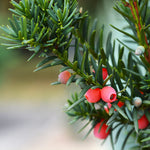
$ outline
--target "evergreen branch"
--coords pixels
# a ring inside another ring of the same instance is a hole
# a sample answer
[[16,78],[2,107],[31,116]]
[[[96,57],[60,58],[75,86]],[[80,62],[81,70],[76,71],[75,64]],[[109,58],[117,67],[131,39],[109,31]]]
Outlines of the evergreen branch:
[[[3,39],[14,43],[8,44],[3,44],[12,48],[17,48],[25,46],[30,51],[34,52],[30,59],[37,55],[45,57],[36,67],[35,71],[58,65],[62,65],[64,67],[59,71],[62,72],[71,69],[74,73],[70,73],[70,77],[66,83],[67,86],[74,82],[81,87],[80,93],[72,96],[73,101],[68,100],[68,106],[65,113],[74,118],[73,122],[74,122],[80,119],[89,121],[79,130],[81,131],[91,123],[92,125],[91,129],[87,132],[87,135],[93,130],[96,124],[104,118],[107,123],[108,127],[106,131],[113,130],[110,133],[112,145],[114,141],[112,133],[118,126],[119,128],[115,138],[117,143],[120,134],[124,127],[131,126],[131,130],[127,133],[122,145],[122,149],[124,149],[131,134],[134,133],[138,140],[140,147],[149,147],[150,140],[149,135],[149,125],[143,133],[139,128],[139,120],[140,112],[143,112],[150,122],[149,107],[150,103],[149,100],[150,96],[149,92],[150,88],[149,83],[150,85],[150,60],[149,33],[148,6],[148,0],[141,1],[135,0],[122,0],[120,7],[116,6],[115,10],[121,14],[129,24],[127,29],[131,29],[133,31],[133,35],[112,25],[113,28],[130,38],[140,45],[144,46],[146,50],[145,54],[140,56],[141,60],[136,57],[132,52],[133,50],[127,45],[130,41],[125,44],[120,40],[118,40],[121,44],[130,50],[125,60],[124,57],[125,52],[124,47],[118,46],[118,57],[116,57],[116,45],[114,40],[112,45],[112,33],[110,32],[107,37],[105,45],[103,40],[104,28],[97,29],[98,21],[94,19],[93,23],[90,22],[90,18],[87,12],[84,13],[80,10],[78,10],[78,4],[76,0],[35,0],[31,1],[27,0],[22,0],[18,3],[13,0],[11,2],[14,7],[11,11],[15,14],[9,21],[10,26],[2,26],[1,29],[8,35],[0,36]],[[95,90],[93,89],[100,88],[101,97],[99,101],[94,104],[89,102],[84,95],[90,89]],[[111,99],[115,94],[117,97],[111,104],[110,108],[108,108],[109,102],[108,104],[104,97],[111,91],[102,94],[103,88],[109,86],[117,93],[111,95],[107,100]],[[135,104],[134,101],[136,97],[140,97],[142,99],[142,103],[138,108]],[[103,76],[103,69],[106,69],[108,77],[104,80]],[[146,71],[146,73],[141,73],[140,69],[141,65]],[[73,51],[73,59],[70,59],[70,50]],[[62,83],[58,81],[53,83],[53,85]],[[120,102],[124,102],[122,107],[119,104]],[[99,132],[103,125],[102,123]]]
[[72,70],[76,72],[76,74],[81,75],[79,76],[83,77],[88,84],[92,84],[96,86],[96,85],[101,87],[101,85],[97,82],[94,80],[93,80],[91,75],[85,75],[85,73],[83,73],[83,68],[82,70],[77,67],[77,66],[73,64],[68,60],[67,61],[63,59],[65,58],[63,57],[62,57],[60,52],[57,51],[59,50],[53,49],[53,53],[61,60],[63,61],[65,65],[72,69]]
[[112,25],[109,25],[112,27],[122,33],[131,38],[137,42],[138,42],[138,39],[132,35],[120,29],[119,29],[116,27]]
[[[147,40],[146,34],[143,29],[143,25],[141,17],[139,11],[139,7],[137,1],[131,2],[133,1],[130,1],[127,6],[130,8],[132,14],[135,21],[135,25],[137,33],[137,34],[139,41],[138,43],[141,45],[144,45],[146,49],[145,53],[144,54],[145,58],[148,63],[150,63],[150,47],[148,43],[148,38]],[[149,70],[150,72],[150,69]]]

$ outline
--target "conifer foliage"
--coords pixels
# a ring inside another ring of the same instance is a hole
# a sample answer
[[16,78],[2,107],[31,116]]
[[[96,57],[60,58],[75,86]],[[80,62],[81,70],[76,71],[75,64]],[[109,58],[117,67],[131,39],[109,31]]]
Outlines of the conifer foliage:
[[[127,41],[113,40],[112,37],[112,32],[108,33],[106,42],[104,42],[104,26],[98,28],[98,21],[96,20],[91,22],[88,12],[84,12],[78,5],[77,0],[20,0],[18,4],[15,0],[11,0],[11,4],[15,7],[9,10],[12,12],[12,18],[8,20],[10,24],[7,26],[1,26],[1,28],[6,34],[0,37],[8,42],[2,44],[7,46],[10,49],[14,49],[24,47],[30,51],[33,51],[33,55],[28,59],[30,60],[35,56],[43,57],[43,59],[37,66],[36,71],[58,65],[62,66],[60,71],[59,80],[51,84],[65,84],[68,86],[71,84],[77,84],[81,89],[79,93],[72,94],[72,99],[67,100],[68,105],[65,109],[66,113],[72,118],[73,122],[78,120],[87,122],[81,129],[81,131],[90,124],[92,126],[86,136],[92,131],[99,139],[105,139],[110,136],[111,138],[112,148],[115,149],[115,145],[118,141],[122,132],[127,128],[127,133],[124,137],[123,141],[121,144],[121,150],[125,149],[129,138],[132,134],[135,143],[129,148],[137,150],[144,149],[142,150],[150,149],[150,39],[150,7],[150,0],[123,0],[117,1],[114,8],[125,20],[128,24],[125,29],[120,29],[117,27],[112,25],[110,26],[125,35]],[[133,49],[128,46],[128,42],[137,44],[138,46]],[[70,50],[72,54],[72,58],[69,58]],[[127,55],[127,60],[124,59],[123,55]],[[115,56],[116,52],[118,53],[118,57]]]

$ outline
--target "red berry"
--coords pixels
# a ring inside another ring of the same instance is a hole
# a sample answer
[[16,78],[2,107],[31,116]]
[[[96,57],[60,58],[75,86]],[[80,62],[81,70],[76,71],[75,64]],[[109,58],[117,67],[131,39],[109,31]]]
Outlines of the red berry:
[[102,68],[102,72],[103,80],[105,80],[107,78],[108,74],[107,69],[106,68]]
[[58,77],[58,79],[62,84],[66,84],[68,80],[71,76],[71,73],[68,71],[64,71],[60,73]]
[[138,125],[139,129],[143,129],[147,127],[149,124],[149,122],[145,114],[138,120]]
[[95,88],[97,89],[90,89],[84,94],[86,95],[84,95],[88,102],[93,103],[94,103],[98,102],[101,98],[101,89],[99,88]]
[[107,86],[103,88],[102,88],[101,92],[101,96],[102,100],[106,102],[107,103],[111,103],[117,100],[116,97],[117,97],[117,93],[116,93],[115,89],[111,88],[113,87]]
[[121,108],[124,104],[124,102],[119,101],[117,105]]
[[[105,80],[107,78],[108,74],[107,69],[106,68],[102,68],[102,72],[103,80]],[[95,73],[95,70],[93,70],[93,73]]]
[[[100,139],[104,139],[107,138],[108,134],[109,136],[110,130],[110,128],[107,133],[106,131],[108,127],[104,122],[104,119],[103,119],[97,124],[96,125],[94,128],[94,136]],[[102,124],[101,130],[100,128],[101,124]],[[99,130],[99,129],[100,129],[100,130]]]
[[139,91],[143,96],[144,94],[144,92],[140,91]]
[[[117,105],[121,108],[124,104],[124,102],[119,101]],[[113,111],[118,111],[116,109]]]

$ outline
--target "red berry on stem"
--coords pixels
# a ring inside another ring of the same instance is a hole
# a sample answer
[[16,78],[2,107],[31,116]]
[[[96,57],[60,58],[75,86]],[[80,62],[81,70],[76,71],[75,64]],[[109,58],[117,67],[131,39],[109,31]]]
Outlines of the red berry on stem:
[[[117,105],[121,108],[123,105],[124,107],[124,102],[119,101]],[[113,111],[118,111],[116,109]]]
[[58,77],[58,79],[62,84],[66,84],[68,80],[71,76],[71,73],[68,71],[64,71],[60,73]]
[[103,88],[102,88],[101,92],[101,96],[102,100],[106,102],[107,103],[111,103],[117,100],[116,97],[117,97],[117,93],[116,93],[115,89],[111,88],[113,87],[107,86]]
[[[104,122],[104,119],[102,119],[99,123],[98,122],[94,128],[94,136],[100,139],[106,139],[110,132],[110,128],[107,133],[106,131],[108,127]],[[101,127],[101,128],[100,130],[100,125]],[[101,125],[102,124],[102,127]]]
[[119,101],[117,105],[121,108],[124,104],[124,102]]
[[107,69],[106,68],[102,68],[102,72],[103,80],[105,80],[107,78],[108,74]]
[[[102,76],[104,81],[106,79],[108,75],[107,69],[106,68],[102,68]],[[95,73],[95,70],[92,71]]]
[[88,102],[93,103],[94,103],[98,102],[101,98],[101,89],[99,88],[95,88],[97,89],[90,89],[84,94],[86,95],[84,95]]
[[139,91],[143,96],[144,94],[144,92],[140,91]]
[[149,124],[149,122],[145,114],[138,120],[138,125],[139,129],[143,129],[147,127]]

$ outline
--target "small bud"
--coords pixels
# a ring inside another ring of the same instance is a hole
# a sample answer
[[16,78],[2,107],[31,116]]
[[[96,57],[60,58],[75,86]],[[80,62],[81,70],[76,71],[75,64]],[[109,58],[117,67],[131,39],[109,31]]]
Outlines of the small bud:
[[109,114],[109,110],[108,106],[104,105],[104,110],[105,110],[107,114]]
[[[106,139],[110,132],[110,128],[107,133],[106,131],[108,127],[104,122],[104,119],[102,119],[99,123],[98,122],[94,128],[94,136],[100,139]],[[102,125],[101,129],[100,130],[101,123]]]
[[138,46],[136,50],[135,49],[135,54],[139,56],[143,54],[145,52],[145,48],[142,46]]
[[64,108],[68,108],[69,106],[69,104],[67,103],[65,103]]
[[62,84],[66,84],[68,80],[71,76],[71,73],[68,71],[64,71],[60,73],[58,77],[58,82],[59,80]]
[[79,13],[81,14],[83,12],[83,8],[81,7],[80,6]]
[[101,89],[99,88],[95,88],[97,89],[90,89],[84,94],[86,95],[84,95],[88,102],[93,103],[94,103],[98,102],[101,98]]
[[134,97],[133,102],[134,106],[137,107],[141,106],[142,102],[142,99],[139,97]]
[[104,110],[105,110],[107,114],[109,114],[109,110],[112,106],[112,104],[110,103],[106,103],[108,104],[104,105]]
[[149,122],[145,114],[138,120],[138,125],[139,129],[145,129],[149,124]]
[[95,103],[94,106],[96,110],[102,109],[101,108],[101,106],[97,103]]
[[107,103],[111,103],[117,100],[116,97],[117,97],[117,93],[116,93],[115,89],[111,88],[113,87],[107,86],[105,87],[101,90],[101,96],[102,100],[106,102]]

